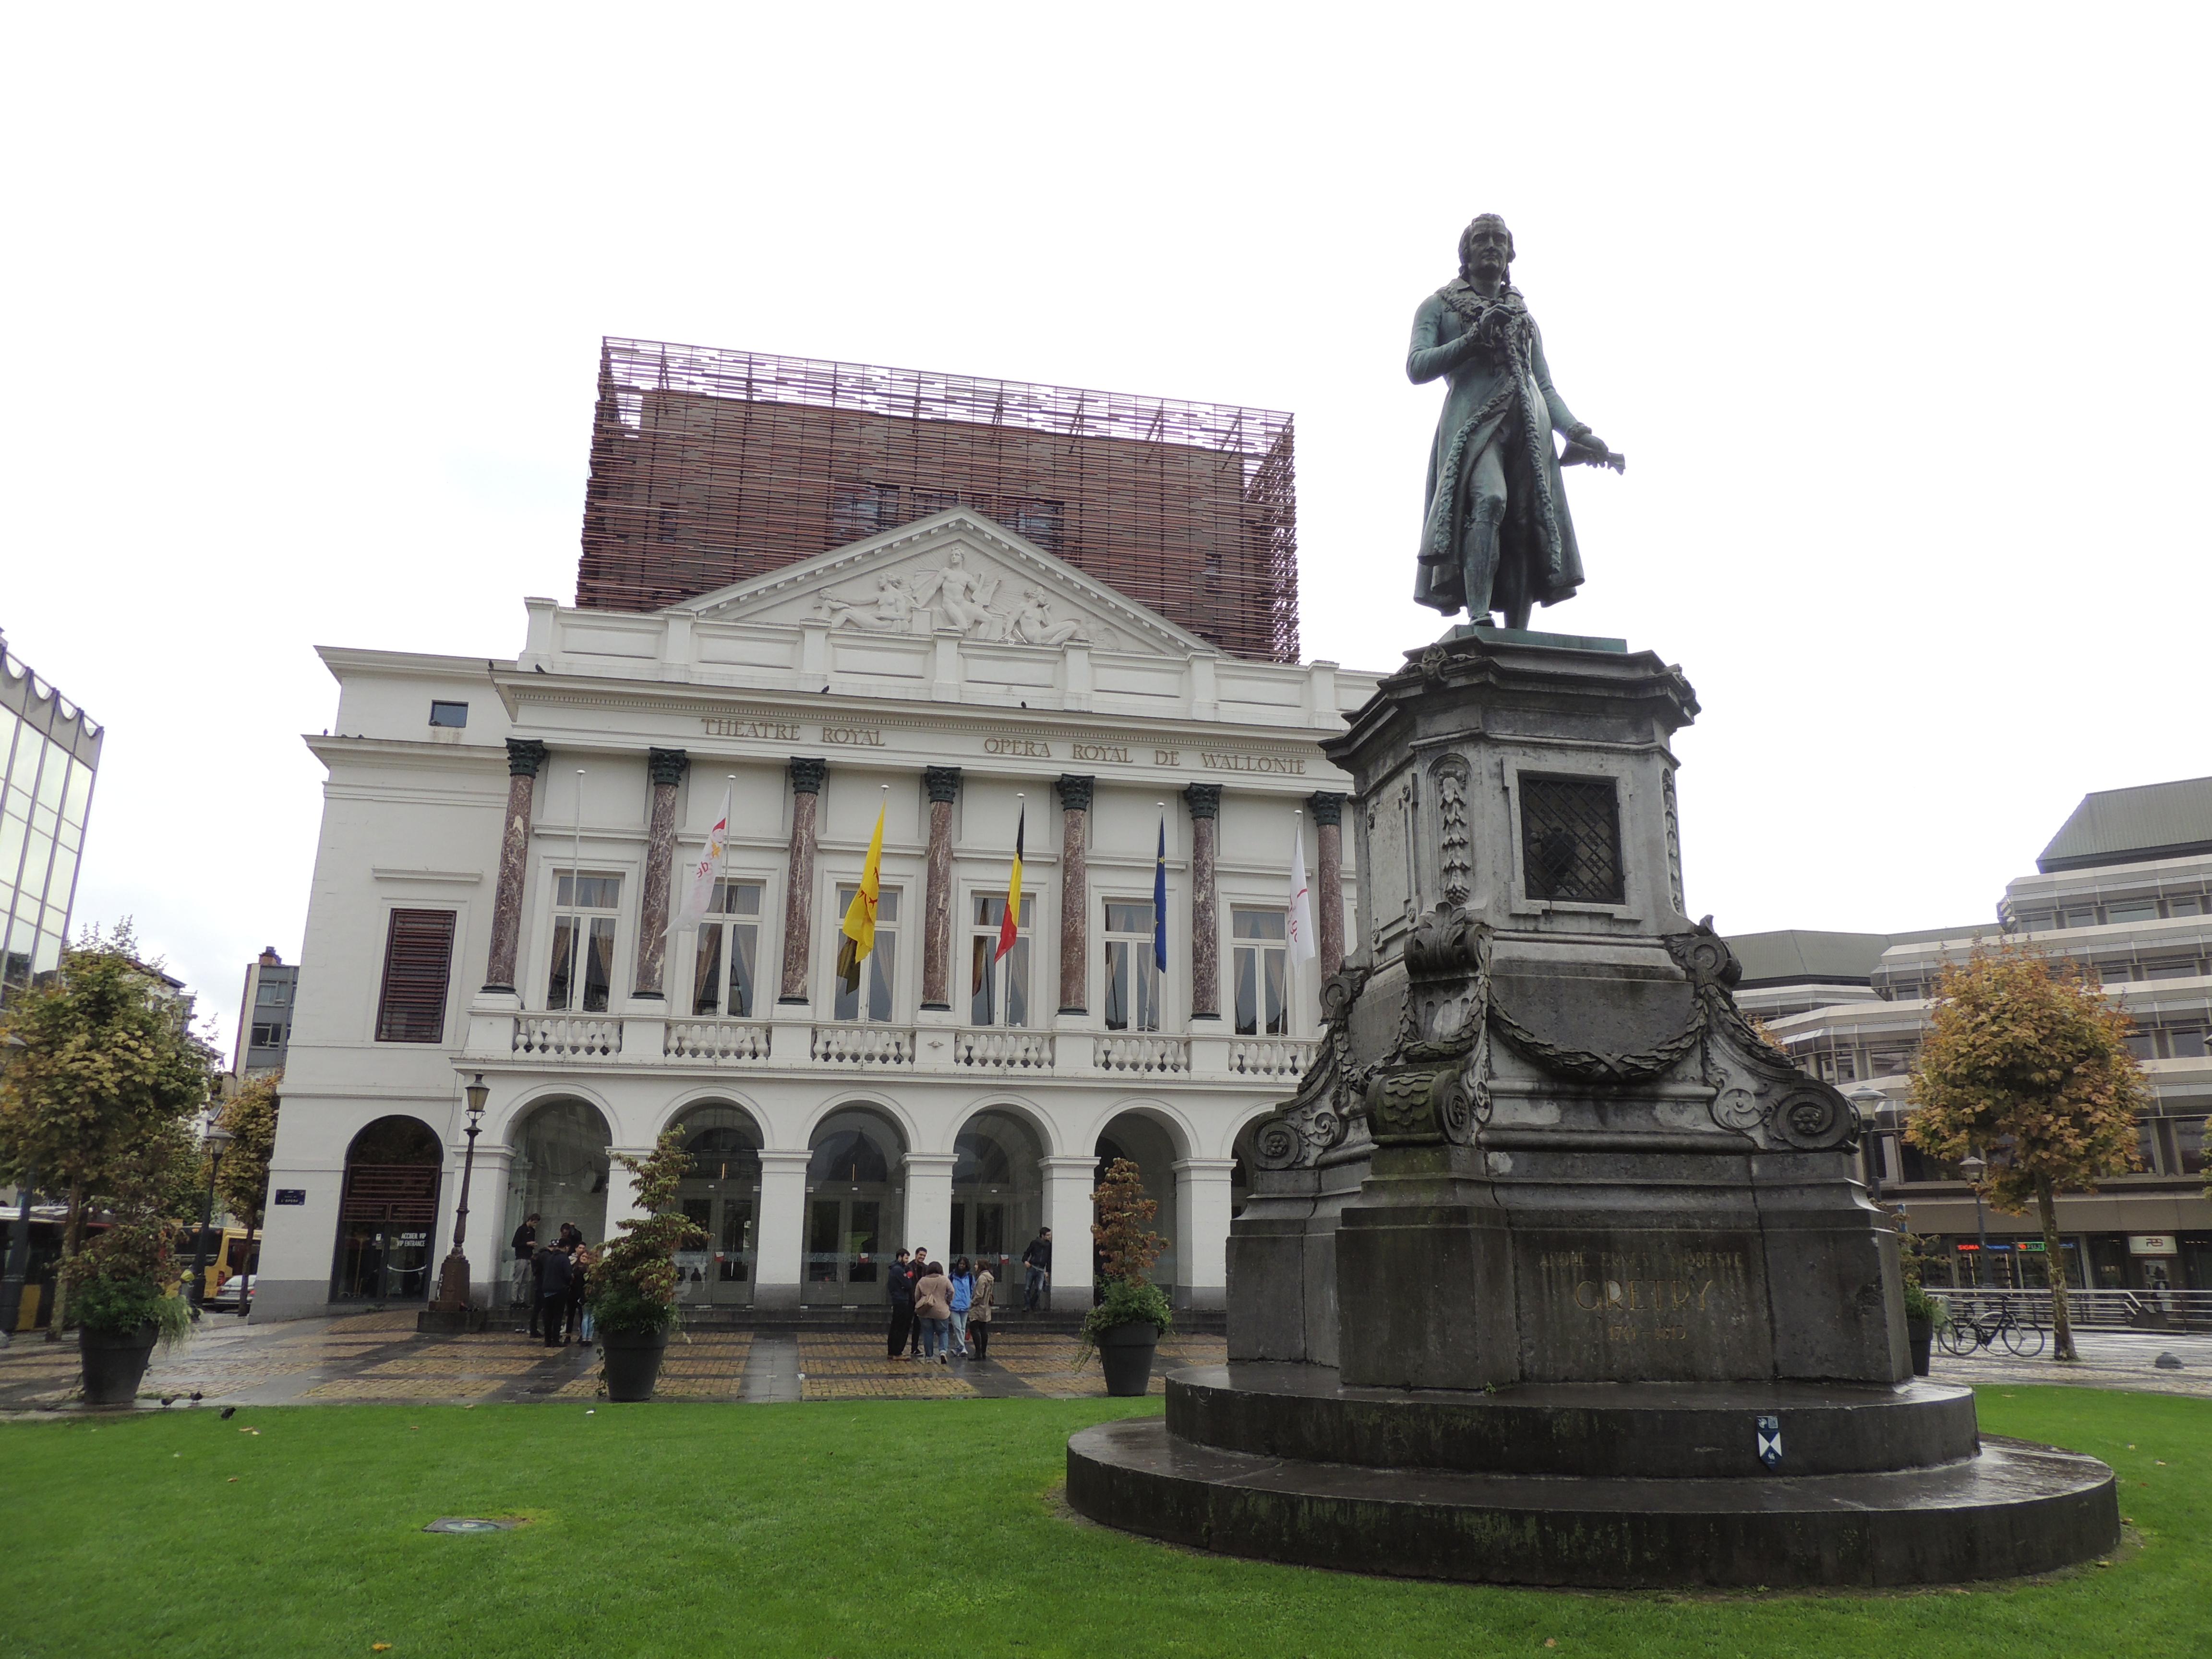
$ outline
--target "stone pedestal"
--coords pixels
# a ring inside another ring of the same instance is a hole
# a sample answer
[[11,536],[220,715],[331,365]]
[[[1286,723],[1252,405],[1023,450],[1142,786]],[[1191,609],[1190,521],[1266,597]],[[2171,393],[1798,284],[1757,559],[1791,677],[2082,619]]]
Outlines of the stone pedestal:
[[1698,711],[1681,672],[1619,643],[1461,628],[1410,659],[1326,748],[1354,776],[1362,949],[1323,988],[1327,1037],[1312,1071],[1257,1135],[1251,1198],[1228,1242],[1229,1366],[1170,1378],[1167,1420],[1091,1430],[1070,1446],[1070,1501],[1097,1519],[1234,1552],[1423,1575],[1554,1583],[1899,1583],[2043,1571],[2110,1548],[2118,1533],[2111,1473],[2087,1458],[1981,1451],[1962,1393],[1911,1387],[1895,1233],[1856,1181],[1855,1110],[1766,1044],[1732,1000],[1739,970],[1722,939],[1683,914],[1669,740]]

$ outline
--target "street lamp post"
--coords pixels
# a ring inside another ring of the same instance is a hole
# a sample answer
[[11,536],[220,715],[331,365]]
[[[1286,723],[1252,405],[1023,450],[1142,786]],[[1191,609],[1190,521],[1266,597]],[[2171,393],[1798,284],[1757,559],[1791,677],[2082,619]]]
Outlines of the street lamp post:
[[[1887,1097],[1881,1091],[1868,1086],[1853,1092],[1850,1098],[1858,1111],[1862,1125],[1869,1132],[1878,1125],[1880,1113],[1887,1103]],[[1872,1202],[1879,1208],[1882,1200],[1881,1148],[1879,1138],[1871,1138],[1867,1143],[1869,1150],[1869,1194]]]
[[1978,1152],[1971,1150],[1958,1165],[1972,1187],[1976,1207],[1978,1249],[1977,1275],[1978,1281],[1987,1271],[1986,1260],[1988,1253],[1984,1214],[1978,1182],[1987,1168],[1987,1162]]
[[18,1188],[19,1211],[11,1226],[4,1278],[0,1278],[0,1350],[11,1344],[21,1319],[21,1303],[27,1276],[30,1216],[37,1180],[36,1170],[26,1168]]
[[212,1114],[203,1139],[209,1154],[210,1175],[193,1256],[186,1297],[196,1312],[204,1304],[207,1237],[212,1222],[214,1197],[220,1163],[224,1152],[234,1138],[231,1133],[212,1121]]
[[466,1331],[471,1325],[471,1273],[465,1249],[475,1145],[489,1093],[480,1072],[465,1090],[467,1103],[464,1177],[457,1204],[453,1244],[441,1267],[438,1297],[418,1318],[418,1328],[424,1330]]

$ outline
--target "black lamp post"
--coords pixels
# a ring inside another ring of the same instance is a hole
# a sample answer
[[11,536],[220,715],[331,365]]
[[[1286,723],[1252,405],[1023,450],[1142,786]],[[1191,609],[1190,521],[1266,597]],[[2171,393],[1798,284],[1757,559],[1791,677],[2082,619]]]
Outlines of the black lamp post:
[[428,1330],[468,1330],[471,1320],[470,1267],[464,1250],[469,1208],[474,1147],[489,1093],[480,1073],[465,1090],[467,1103],[466,1144],[463,1182],[457,1204],[453,1244],[441,1267],[439,1296],[418,1320],[418,1328]]
[[1978,1182],[1988,1166],[1985,1159],[1976,1152],[1971,1150],[1958,1166],[1972,1187],[1976,1206],[1978,1244],[1977,1278],[1981,1279],[1987,1272],[1988,1250],[1984,1215]]
[[210,1175],[194,1252],[186,1297],[196,1311],[204,1306],[208,1235],[212,1221],[215,1189],[222,1156],[234,1138],[233,1133],[210,1120],[203,1139],[210,1158]]

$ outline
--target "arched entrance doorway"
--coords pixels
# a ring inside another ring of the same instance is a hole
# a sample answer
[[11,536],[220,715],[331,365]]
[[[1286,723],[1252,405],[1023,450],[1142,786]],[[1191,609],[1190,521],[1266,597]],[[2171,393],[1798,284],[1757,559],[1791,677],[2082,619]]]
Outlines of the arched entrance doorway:
[[425,1301],[429,1288],[433,1231],[435,1225],[443,1157],[436,1134],[427,1124],[412,1116],[395,1115],[375,1120],[357,1133],[347,1152],[331,1297],[336,1302]]
[[970,1116],[956,1137],[949,1258],[968,1255],[978,1268],[988,1267],[999,1283],[1001,1305],[1006,1303],[1010,1272],[1017,1275],[1020,1254],[1040,1224],[1042,1214],[1042,1143],[1031,1126],[1018,1114],[1001,1109],[987,1109]]
[[[1173,1135],[1166,1126],[1146,1115],[1132,1111],[1119,1115],[1109,1121],[1097,1140],[1097,1178],[1102,1179],[1115,1158],[1127,1158],[1139,1167],[1145,1194],[1158,1206],[1150,1228],[1162,1237],[1164,1247],[1152,1273],[1155,1282],[1171,1291],[1177,1282],[1179,1261],[1174,1163],[1180,1157]],[[1055,1267],[1055,1284],[1063,1283],[1064,1271]],[[1055,1237],[1055,1261],[1063,1244]]]
[[727,1103],[706,1103],[687,1109],[674,1122],[692,1164],[678,1192],[682,1212],[708,1236],[704,1248],[679,1254],[679,1300],[711,1305],[750,1306],[755,1299],[761,1132],[749,1112]]
[[[534,1212],[541,1217],[538,1236],[540,1243],[551,1243],[562,1223],[574,1224],[595,1249],[605,1240],[611,1134],[603,1115],[589,1103],[571,1098],[544,1103],[532,1109],[511,1132],[515,1152],[509,1180],[507,1217],[500,1243],[507,1248],[522,1221]],[[513,1262],[512,1248],[503,1249],[502,1261]]]
[[907,1149],[898,1128],[870,1108],[855,1106],[839,1109],[823,1120],[811,1136],[807,1184],[807,1228],[801,1303],[816,1305],[863,1305],[884,1301],[884,1261],[902,1229],[902,1195],[895,1178]]

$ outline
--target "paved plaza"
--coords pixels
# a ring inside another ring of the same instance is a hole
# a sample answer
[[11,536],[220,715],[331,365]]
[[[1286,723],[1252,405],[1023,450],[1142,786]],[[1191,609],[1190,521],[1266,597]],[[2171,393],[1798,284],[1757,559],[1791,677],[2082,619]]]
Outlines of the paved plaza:
[[[596,1353],[582,1343],[554,1349],[507,1328],[459,1337],[417,1335],[411,1310],[246,1326],[217,1316],[205,1319],[191,1340],[167,1356],[157,1353],[141,1390],[142,1404],[172,1396],[177,1407],[223,1405],[360,1402],[442,1404],[592,1400],[600,1393]],[[823,1400],[1039,1397],[1066,1399],[1103,1396],[1103,1379],[1095,1360],[1077,1367],[1074,1336],[1006,1328],[992,1335],[990,1360],[941,1364],[885,1359],[884,1335],[860,1329],[758,1333],[712,1328],[678,1334],[670,1345],[657,1391],[660,1400],[765,1402]],[[27,1334],[0,1356],[0,1413],[68,1407],[78,1389],[77,1345]],[[1186,1364],[1220,1363],[1225,1348],[1219,1335],[1170,1336],[1163,1343],[1152,1389],[1159,1394],[1164,1373]]]
[[[580,1343],[555,1350],[506,1329],[458,1337],[418,1336],[412,1312],[384,1312],[254,1326],[210,1316],[185,1346],[155,1360],[141,1390],[148,1403],[168,1395],[182,1407],[198,1390],[200,1406],[362,1402],[443,1404],[593,1400],[600,1394],[595,1352]],[[660,1400],[760,1402],[834,1400],[1103,1396],[1103,1381],[1095,1361],[1077,1368],[1073,1335],[1004,1329],[992,1338],[990,1361],[941,1365],[886,1360],[881,1335],[854,1328],[793,1333],[705,1329],[678,1334],[670,1346],[657,1392]],[[1934,1378],[1983,1387],[2050,1382],[2212,1397],[2212,1336],[2089,1331],[2077,1334],[2081,1364],[2019,1358],[1998,1351],[1963,1358],[1936,1353]],[[67,1407],[77,1392],[78,1356],[75,1341],[51,1343],[36,1334],[20,1337],[0,1358],[0,1413]],[[1152,1390],[1161,1394],[1164,1373],[1183,1365],[1221,1363],[1226,1349],[1219,1335],[1171,1335],[1162,1346]],[[2159,1369],[2161,1353],[2179,1358],[2182,1370]]]

